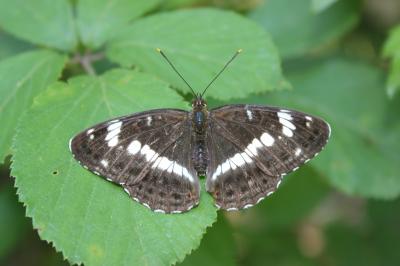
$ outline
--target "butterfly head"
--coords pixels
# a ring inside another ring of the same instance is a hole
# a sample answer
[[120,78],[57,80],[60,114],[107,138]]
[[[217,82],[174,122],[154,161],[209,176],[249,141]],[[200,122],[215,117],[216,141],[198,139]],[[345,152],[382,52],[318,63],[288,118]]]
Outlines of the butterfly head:
[[207,103],[205,99],[199,94],[198,93],[194,99],[193,98],[192,104],[192,108],[199,111],[203,110],[207,108]]

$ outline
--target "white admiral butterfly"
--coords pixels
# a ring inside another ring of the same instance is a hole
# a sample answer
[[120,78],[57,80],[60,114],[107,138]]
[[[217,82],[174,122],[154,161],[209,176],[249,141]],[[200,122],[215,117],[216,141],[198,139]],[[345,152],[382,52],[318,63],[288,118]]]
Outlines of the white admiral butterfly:
[[122,186],[131,197],[156,212],[169,213],[180,213],[189,210],[199,204],[200,186],[198,176],[206,176],[206,190],[214,197],[216,207],[228,210],[246,209],[258,203],[277,189],[284,175],[295,170],[318,154],[326,144],[330,134],[329,124],[317,117],[295,111],[266,106],[242,104],[228,105],[207,111],[207,102],[202,98],[206,90],[242,50],[237,51],[201,94],[195,94],[192,88],[179,73],[162,51],[157,49],[192,91],[195,97],[192,103],[192,112],[176,109],[159,109],[142,112],[118,118],[98,124],[76,135],[70,142],[70,149],[76,160],[92,172]]

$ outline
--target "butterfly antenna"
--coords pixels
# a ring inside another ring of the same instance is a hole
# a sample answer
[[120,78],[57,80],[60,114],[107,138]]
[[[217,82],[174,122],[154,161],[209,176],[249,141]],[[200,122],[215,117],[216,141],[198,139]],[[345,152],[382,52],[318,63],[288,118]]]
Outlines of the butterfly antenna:
[[185,83],[190,89],[194,96],[196,97],[196,94],[193,89],[190,85],[183,77],[179,72],[168,58],[160,48],[156,48],[156,51],[160,53],[172,68]]
[[234,59],[244,50],[242,49],[238,49],[240,50],[237,50],[235,54],[232,57],[224,66],[219,72],[211,81],[206,87],[201,95],[202,98],[203,96],[207,90],[211,85],[221,74]]

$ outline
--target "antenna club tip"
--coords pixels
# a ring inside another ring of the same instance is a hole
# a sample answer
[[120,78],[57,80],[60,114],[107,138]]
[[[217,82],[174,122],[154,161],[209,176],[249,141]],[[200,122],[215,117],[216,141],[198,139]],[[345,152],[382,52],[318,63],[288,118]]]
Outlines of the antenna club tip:
[[244,50],[241,48],[236,51],[239,53],[240,53]]
[[161,53],[161,49],[160,48],[156,48],[156,51],[160,53]]

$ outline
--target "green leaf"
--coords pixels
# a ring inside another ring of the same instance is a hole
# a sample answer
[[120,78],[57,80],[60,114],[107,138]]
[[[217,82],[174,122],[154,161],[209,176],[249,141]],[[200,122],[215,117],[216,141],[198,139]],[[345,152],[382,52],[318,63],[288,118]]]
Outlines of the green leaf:
[[16,56],[8,58],[0,62],[0,123],[2,126],[2,136],[0,139],[0,163],[6,155],[10,154],[11,141],[15,132],[15,128],[19,118],[26,110],[31,105],[33,97],[43,90],[51,83],[57,80],[66,61],[66,57],[50,51],[42,50],[37,50],[20,54]]
[[316,14],[311,9],[311,0],[299,0],[295,1],[287,0],[269,0],[262,6],[249,14],[250,18],[258,22],[272,35],[273,39],[277,46],[282,57],[287,58],[298,57],[311,52],[329,43],[338,39],[355,27],[359,19],[359,6],[358,1],[353,0],[343,1],[339,1],[324,11]]
[[330,7],[339,0],[311,0],[311,7],[312,11],[316,12],[317,13],[321,12],[325,10]]
[[58,83],[52,86],[37,98],[29,112],[21,119],[19,131],[14,143],[15,153],[12,166],[12,175],[16,177],[16,183],[20,199],[27,207],[27,215],[33,219],[34,228],[37,228],[42,239],[53,242],[57,250],[61,250],[66,258],[73,263],[83,263],[87,265],[168,265],[183,260],[184,256],[197,247],[204,232],[216,220],[216,209],[212,203],[212,198],[203,189],[199,206],[187,213],[179,215],[169,215],[155,213],[134,201],[118,186],[106,181],[81,167],[73,158],[68,148],[69,139],[78,132],[96,123],[113,117],[154,108],[171,107],[183,108],[188,106],[167,84],[149,75],[129,70],[115,70],[98,77],[81,76],[70,80],[68,84]]
[[28,1],[20,0],[15,0],[11,1],[5,0],[0,0],[0,25],[3,29],[20,38],[33,43],[53,47],[62,50],[74,50],[77,45],[77,40],[75,31],[75,27],[73,19],[72,8],[69,0],[60,0],[56,1],[50,0],[32,0]]
[[219,99],[228,99],[234,97],[243,97],[251,93],[273,90],[287,86],[282,76],[278,55],[268,35],[259,27],[255,23],[232,12],[222,11],[211,9],[197,9],[192,10],[178,11],[154,15],[137,21],[121,32],[115,40],[111,42],[107,52],[110,59],[125,66],[135,65],[144,70],[156,74],[183,91],[190,91],[185,84],[156,51],[157,47],[161,48],[174,63],[188,82],[199,92],[203,90],[207,84],[239,48],[245,49],[212,86],[206,94]]
[[400,26],[396,26],[391,32],[389,37],[384,46],[383,53],[385,57],[391,58],[392,61],[387,82],[387,92],[390,97],[393,97],[396,92],[400,89]]
[[207,0],[170,0],[166,1],[163,1],[161,7],[162,10],[171,10],[185,8],[197,6],[200,6],[206,4]]
[[293,67],[288,73],[289,79],[296,89],[292,92],[272,93],[262,97],[258,96],[247,100],[253,102],[288,107],[321,116],[331,124],[332,136],[325,150],[315,159],[310,163],[328,178],[329,182],[339,189],[349,194],[367,197],[389,199],[400,195],[400,184],[398,163],[400,159],[400,143],[399,139],[400,127],[398,116],[400,104],[400,98],[393,102],[389,102],[383,91],[383,73],[376,68],[362,63],[340,58],[315,63],[308,67],[301,65]]
[[223,262],[223,266],[236,265],[235,260],[235,247],[234,243],[233,232],[223,215],[219,215],[218,220],[207,232],[201,243],[200,247],[190,255],[179,265],[182,266],[186,265],[191,266],[201,266],[205,265],[210,266],[220,266]]
[[[24,210],[21,204],[19,203],[17,198],[15,194],[15,190],[12,185],[11,179],[4,184],[1,184],[0,191],[0,236],[1,234],[0,243],[0,263],[4,257],[8,255],[9,253],[28,232],[29,232],[30,226],[28,219],[24,216]],[[4,176],[0,175],[1,179]]]
[[22,41],[16,38],[11,35],[4,32],[0,30],[0,61],[6,58],[17,54],[27,50],[33,48],[31,44]]
[[87,0],[83,1],[78,1],[77,6],[77,25],[82,42],[87,46],[91,48],[98,48],[111,38],[117,29],[125,25],[130,21],[142,15],[150,10],[158,4],[162,0],[137,0],[133,1],[129,0],[119,0],[115,1],[105,0]]

